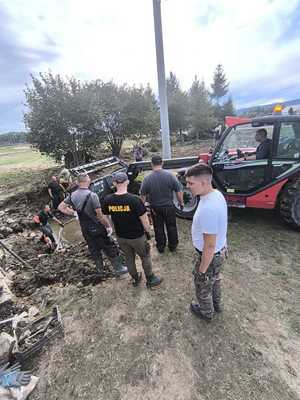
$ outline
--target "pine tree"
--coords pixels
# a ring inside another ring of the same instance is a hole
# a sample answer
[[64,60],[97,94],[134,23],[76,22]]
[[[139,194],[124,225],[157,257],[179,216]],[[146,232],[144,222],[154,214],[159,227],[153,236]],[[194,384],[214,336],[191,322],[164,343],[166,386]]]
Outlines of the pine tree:
[[235,115],[235,111],[232,98],[230,96],[227,101],[223,104],[222,109],[222,115],[224,119],[227,116],[233,116]]
[[200,82],[196,75],[189,92],[190,116],[190,121],[192,128],[192,132],[197,135],[199,139],[204,136],[213,128],[216,123],[216,119],[214,115],[214,109],[212,105],[209,97],[209,93],[205,86],[204,81]]
[[214,73],[213,82],[211,85],[212,90],[211,97],[216,100],[216,103],[219,104],[221,98],[225,96],[227,94],[229,85],[226,78],[222,64],[218,64]]
[[167,85],[168,107],[169,115],[170,131],[173,133],[179,133],[181,139],[183,138],[182,134],[183,130],[188,129],[188,97],[186,92],[181,89],[179,81],[174,73],[170,72],[170,74],[167,80]]

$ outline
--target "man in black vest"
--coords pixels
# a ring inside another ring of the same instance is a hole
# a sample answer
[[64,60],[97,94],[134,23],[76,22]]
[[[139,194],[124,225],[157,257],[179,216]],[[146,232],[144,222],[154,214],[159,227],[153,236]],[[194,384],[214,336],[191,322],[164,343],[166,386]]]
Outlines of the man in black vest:
[[90,191],[89,188],[91,180],[87,174],[80,174],[78,177],[78,182],[79,188],[64,200],[58,207],[59,211],[67,215],[78,216],[83,236],[86,241],[92,256],[95,262],[97,270],[100,274],[103,274],[103,267],[102,250],[110,260],[117,275],[121,275],[127,273],[127,268],[122,264],[122,260],[117,247],[111,238],[112,228],[107,217],[103,215],[97,194]]

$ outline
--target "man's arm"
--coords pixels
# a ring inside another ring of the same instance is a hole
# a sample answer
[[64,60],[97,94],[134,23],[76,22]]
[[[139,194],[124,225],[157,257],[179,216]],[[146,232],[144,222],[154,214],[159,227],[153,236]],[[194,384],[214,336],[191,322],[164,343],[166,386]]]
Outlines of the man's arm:
[[58,209],[59,211],[66,215],[73,216],[75,217],[76,215],[76,211],[72,210],[74,209],[72,208],[63,201],[59,204]]
[[48,187],[48,193],[51,199],[53,198],[52,192],[50,187],[49,189]]
[[178,201],[178,202],[182,208],[183,206],[184,208],[183,196],[183,192],[181,191],[177,192],[174,193],[176,193],[176,197]]
[[147,213],[144,213],[143,215],[139,217],[140,220],[142,224],[145,231],[145,232],[150,233],[151,229],[148,216]]
[[143,181],[141,186],[140,193],[140,198],[144,204],[146,201],[146,197],[148,193],[148,191],[147,176]]
[[206,273],[207,270],[214,257],[216,246],[216,234],[208,234],[204,233],[203,236],[204,244],[202,253],[201,262],[199,266],[199,272],[204,273]]
[[99,222],[104,225],[106,229],[111,229],[111,226],[108,218],[102,213],[101,208],[97,208],[96,210],[95,208],[96,215]]

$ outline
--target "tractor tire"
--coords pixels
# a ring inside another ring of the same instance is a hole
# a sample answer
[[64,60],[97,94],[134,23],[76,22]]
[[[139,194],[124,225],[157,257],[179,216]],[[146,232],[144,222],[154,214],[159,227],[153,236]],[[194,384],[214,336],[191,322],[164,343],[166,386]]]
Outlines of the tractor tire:
[[279,211],[281,216],[284,221],[294,228],[300,230],[300,179],[295,180],[289,183],[284,187],[283,191],[280,196],[279,207]]
[[183,191],[184,207],[181,211],[178,202],[175,194],[174,197],[174,203],[176,211],[176,216],[179,218],[191,220],[193,219],[193,216],[197,208],[199,202],[199,198],[197,197],[195,198],[190,191],[186,186],[183,186]]

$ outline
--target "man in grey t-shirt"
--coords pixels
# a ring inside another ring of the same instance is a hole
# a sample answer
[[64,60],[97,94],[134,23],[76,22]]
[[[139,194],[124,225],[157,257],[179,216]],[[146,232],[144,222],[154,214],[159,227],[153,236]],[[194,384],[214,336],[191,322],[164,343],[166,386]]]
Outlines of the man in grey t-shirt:
[[165,226],[167,232],[169,250],[174,252],[178,244],[178,235],[176,221],[176,214],[173,199],[174,191],[176,195],[179,203],[183,208],[183,194],[179,183],[176,177],[169,172],[163,169],[163,163],[162,158],[158,155],[154,155],[151,160],[153,172],[144,178],[141,188],[141,197],[144,202],[148,200],[150,204],[155,234],[156,245],[159,252],[163,254],[166,244]]
[[74,216],[78,215],[82,233],[86,241],[99,273],[103,275],[103,267],[102,250],[111,261],[111,262],[117,275],[127,273],[127,268],[122,265],[122,260],[117,247],[110,237],[112,230],[108,218],[102,213],[100,203],[97,194],[90,191],[89,186],[91,181],[87,174],[80,174],[78,177],[79,188],[58,205],[58,210],[65,214]]

